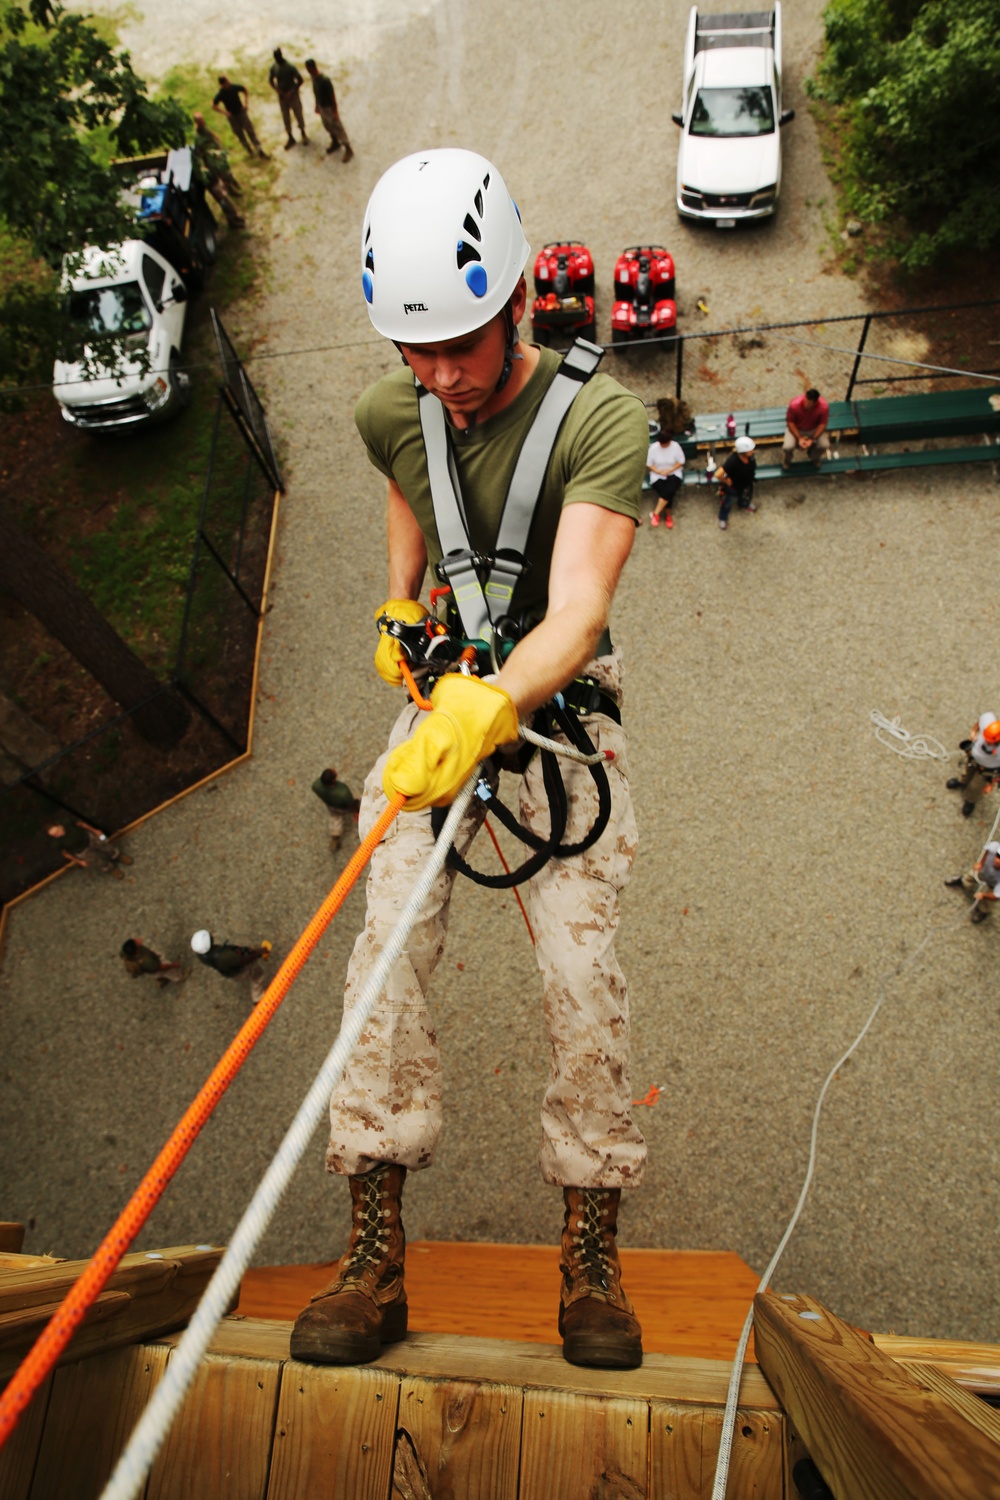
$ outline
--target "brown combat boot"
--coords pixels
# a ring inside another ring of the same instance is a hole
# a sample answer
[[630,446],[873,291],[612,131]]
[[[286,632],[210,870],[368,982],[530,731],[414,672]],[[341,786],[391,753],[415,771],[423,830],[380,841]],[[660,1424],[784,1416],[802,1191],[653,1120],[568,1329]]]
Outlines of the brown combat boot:
[[566,1211],[561,1243],[561,1270],[563,1276],[558,1324],[565,1360],[578,1365],[614,1368],[634,1368],[642,1363],[641,1327],[621,1286],[621,1269],[616,1246],[617,1218],[620,1196],[618,1189],[564,1187],[563,1194]]
[[316,1295],[297,1318],[290,1338],[291,1357],[307,1362],[325,1364],[353,1364],[369,1362],[379,1355],[382,1345],[404,1339],[407,1329],[407,1304],[404,1283],[405,1236],[401,1219],[401,1194],[407,1168],[383,1163],[366,1173],[349,1178],[354,1212],[349,1248],[339,1262],[336,1279]]

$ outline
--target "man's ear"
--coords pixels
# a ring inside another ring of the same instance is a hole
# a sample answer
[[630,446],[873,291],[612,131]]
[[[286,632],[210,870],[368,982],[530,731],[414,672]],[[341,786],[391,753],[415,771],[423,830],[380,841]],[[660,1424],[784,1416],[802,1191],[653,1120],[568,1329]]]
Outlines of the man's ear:
[[527,287],[525,278],[522,274],[511,296],[511,310],[515,327],[524,315],[527,304]]

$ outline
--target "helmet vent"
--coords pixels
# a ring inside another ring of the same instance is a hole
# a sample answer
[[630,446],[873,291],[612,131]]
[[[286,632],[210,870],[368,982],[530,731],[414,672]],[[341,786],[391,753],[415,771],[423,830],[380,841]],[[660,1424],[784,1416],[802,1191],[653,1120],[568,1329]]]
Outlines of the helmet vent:
[[471,214],[467,214],[465,218],[463,227],[467,233],[471,235],[476,241],[481,241],[481,233],[476,221],[472,218]]
[[476,207],[477,212],[481,217],[484,209],[484,205],[481,191],[477,191],[474,202]]
[[480,262],[482,258],[477,248],[465,241],[459,240],[457,247],[457,253],[456,257],[458,269],[462,269],[471,262]]

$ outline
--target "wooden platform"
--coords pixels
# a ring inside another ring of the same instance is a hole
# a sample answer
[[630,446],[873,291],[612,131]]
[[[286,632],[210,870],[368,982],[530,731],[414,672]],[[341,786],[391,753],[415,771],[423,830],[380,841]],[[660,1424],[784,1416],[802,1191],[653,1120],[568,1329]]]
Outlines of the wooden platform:
[[[710,1496],[730,1368],[728,1360],[677,1351],[716,1342],[729,1353],[757,1278],[734,1254],[625,1251],[625,1280],[641,1311],[649,1350],[638,1370],[613,1372],[569,1366],[553,1341],[557,1257],[549,1248],[424,1243],[408,1247],[408,1283],[413,1289],[414,1332],[367,1367],[315,1367],[289,1358],[290,1316],[329,1276],[331,1267],[270,1268],[247,1276],[238,1312],[223,1320],[146,1484],[143,1500],[708,1500]],[[744,1372],[726,1500],[798,1500],[792,1473],[806,1432],[813,1455],[838,1479],[837,1500],[1000,1500],[1000,1417],[971,1393],[1000,1390],[1000,1348],[871,1339],[804,1297],[767,1295],[760,1350],[770,1379],[754,1364]],[[43,1386],[0,1456],[0,1500],[97,1500],[122,1448],[183,1335],[158,1331],[183,1322],[220,1251],[184,1247],[127,1257],[103,1307]],[[82,1264],[49,1263],[0,1269],[0,1348],[10,1360]],[[921,1463],[933,1437],[935,1467],[924,1476]],[[507,1337],[483,1335],[487,1315]]]
[[[557,1247],[417,1241],[406,1246],[406,1279],[411,1331],[558,1344],[556,1324],[560,1280]],[[623,1283],[642,1325],[646,1352],[724,1360],[731,1359],[760,1278],[733,1252],[622,1249]],[[267,1267],[245,1273],[237,1311],[249,1317],[293,1321],[299,1310],[333,1277],[333,1265]]]

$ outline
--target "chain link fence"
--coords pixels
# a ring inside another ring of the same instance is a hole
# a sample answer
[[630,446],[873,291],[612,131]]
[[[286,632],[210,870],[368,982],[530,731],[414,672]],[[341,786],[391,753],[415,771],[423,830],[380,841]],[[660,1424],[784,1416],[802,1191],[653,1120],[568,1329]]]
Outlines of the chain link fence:
[[[283,487],[263,407],[214,309],[212,315],[223,371],[184,605],[179,647],[174,667],[157,693],[124,713],[106,696],[99,713],[100,723],[82,739],[26,766],[23,755],[0,752],[0,900],[6,903],[66,863],[60,850],[79,851],[88,840],[77,819],[109,832],[125,827],[243,754],[248,749],[258,640],[276,498]],[[157,699],[180,695],[189,707],[187,727],[171,749],[156,749],[137,730],[134,718]],[[65,838],[54,839],[46,830],[54,823],[65,828]]]

